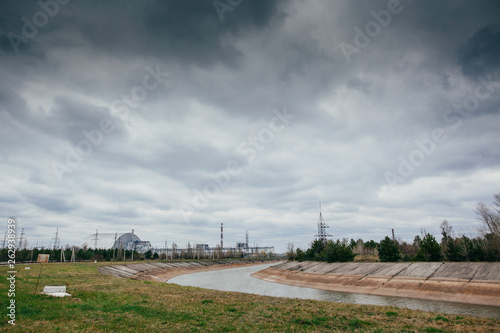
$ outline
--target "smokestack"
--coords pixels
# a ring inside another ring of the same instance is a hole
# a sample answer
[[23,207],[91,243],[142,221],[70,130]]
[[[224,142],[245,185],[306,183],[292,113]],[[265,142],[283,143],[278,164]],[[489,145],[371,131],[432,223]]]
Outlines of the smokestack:
[[221,250],[223,247],[223,223],[221,223]]

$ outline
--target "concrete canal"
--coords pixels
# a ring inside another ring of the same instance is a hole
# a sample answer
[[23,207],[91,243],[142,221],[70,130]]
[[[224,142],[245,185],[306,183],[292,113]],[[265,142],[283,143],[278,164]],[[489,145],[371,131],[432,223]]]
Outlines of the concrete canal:
[[464,315],[469,315],[500,318],[500,307],[428,300],[402,297],[372,295],[349,292],[342,292],[309,288],[270,282],[255,278],[250,275],[277,264],[272,263],[262,265],[234,268],[181,275],[171,278],[167,282],[187,286],[192,286],[216,290],[240,292],[270,296],[295,298],[312,299],[326,301],[348,303],[393,306],[412,309]]

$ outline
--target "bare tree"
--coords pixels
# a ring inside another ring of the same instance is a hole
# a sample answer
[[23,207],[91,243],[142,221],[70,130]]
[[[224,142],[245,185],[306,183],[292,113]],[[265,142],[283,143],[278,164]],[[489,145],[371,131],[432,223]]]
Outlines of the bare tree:
[[290,260],[294,260],[295,259],[295,255],[294,244],[291,242],[290,241],[287,245],[287,250],[286,254],[288,259]]
[[452,227],[448,222],[446,219],[444,219],[440,226],[441,230],[442,237],[446,239],[452,236]]
[[448,223],[449,222],[445,219],[440,225],[442,237],[441,241],[441,245],[443,250],[443,253],[446,255],[448,251],[448,242],[453,241],[452,232],[452,226]]
[[172,249],[171,257],[172,261],[173,259],[177,259],[177,244],[174,242],[172,242],[172,247],[171,245]]
[[222,253],[223,255],[222,249],[219,244],[217,244],[214,251],[214,258],[216,253],[217,257],[217,259],[223,258],[222,257]]
[[193,250],[191,246],[190,242],[188,242],[187,247],[187,258],[192,259],[194,259],[194,255]]
[[482,230],[484,234],[490,233],[500,238],[500,194],[494,194],[494,203],[495,207],[491,207],[481,202],[478,204],[475,212],[478,217],[479,221],[483,224]]

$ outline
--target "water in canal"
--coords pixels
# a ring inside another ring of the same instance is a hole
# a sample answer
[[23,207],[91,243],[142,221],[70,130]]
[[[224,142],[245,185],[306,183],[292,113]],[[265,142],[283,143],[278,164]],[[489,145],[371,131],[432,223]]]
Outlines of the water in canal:
[[268,282],[249,276],[255,272],[276,264],[268,264],[189,274],[175,277],[167,282],[187,286],[191,286],[226,291],[234,291],[269,296],[310,299],[335,302],[362,304],[393,306],[412,309],[455,314],[460,315],[470,315],[496,318],[500,318],[500,308],[496,307],[436,301],[423,300],[407,298],[370,295],[330,291],[300,287]]

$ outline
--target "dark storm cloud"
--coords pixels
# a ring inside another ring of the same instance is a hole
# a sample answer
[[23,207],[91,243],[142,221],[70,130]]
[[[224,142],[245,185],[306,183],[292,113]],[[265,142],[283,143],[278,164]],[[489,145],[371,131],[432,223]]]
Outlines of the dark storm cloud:
[[[473,2],[469,1],[408,1],[402,0],[400,2],[401,13],[392,16],[386,28],[380,28],[380,33],[370,39],[369,45],[358,55],[353,55],[354,66],[373,66],[369,71],[377,71],[376,67],[381,64],[385,65],[377,68],[385,71],[390,68],[404,70],[401,66],[401,61],[405,56],[414,52],[422,53],[423,57],[416,67],[422,69],[431,69],[438,72],[448,71],[450,66],[457,62],[457,53],[466,43],[474,43],[472,35],[487,27],[496,25],[500,14],[500,6],[498,2],[492,1]],[[387,8],[388,1],[379,1],[375,2],[363,2],[343,3],[347,14],[338,19],[342,27],[341,32],[347,42],[353,44],[354,32],[352,27],[359,26],[364,32],[365,24],[375,20],[370,11],[378,12]],[[493,36],[488,37],[482,36],[484,42],[482,51],[477,50],[471,51],[479,44],[471,45],[471,50],[464,50],[466,58],[474,55],[469,52],[490,52],[489,48],[495,48],[491,44]],[[465,63],[459,62],[465,66],[468,60],[464,58]],[[357,71],[350,71],[351,75]]]
[[[221,21],[211,1],[176,0],[172,1],[154,1],[134,2],[112,1],[73,1],[61,7],[59,13],[40,29],[39,34],[56,34],[59,38],[49,44],[53,47],[66,47],[77,46],[81,43],[90,45],[95,51],[107,53],[116,57],[123,58],[140,55],[145,53],[172,61],[189,65],[193,64],[204,67],[219,63],[233,66],[241,54],[233,45],[224,41],[225,37],[243,35],[249,30],[265,29],[279,13],[280,1],[245,1],[231,12],[226,12],[224,21]],[[2,31],[10,31],[20,34],[23,24],[21,17],[29,18],[40,9],[32,3],[4,2],[2,7],[7,9],[2,17]],[[5,50],[6,42],[3,38],[2,43]]]
[[[15,52],[7,35],[10,31],[22,36],[23,16],[31,21],[41,8],[38,2],[5,1],[0,4],[0,120],[0,181],[5,191],[0,198],[1,210],[38,225],[59,226],[78,243],[78,234],[90,234],[89,228],[112,231],[141,227],[141,237],[159,243],[165,235],[178,243],[204,241],[191,229],[203,230],[207,239],[216,241],[221,220],[236,236],[243,227],[262,238],[259,244],[274,242],[281,252],[288,241],[304,247],[315,233],[319,197],[323,198],[323,213],[337,236],[380,240],[394,225],[408,238],[423,227],[436,231],[443,215],[462,226],[470,223],[475,201],[487,200],[497,186],[499,156],[492,142],[498,142],[499,85],[495,82],[498,69],[499,1],[400,1],[401,11],[347,62],[339,43],[355,44],[356,26],[363,30],[369,21],[376,22],[371,11],[386,11],[389,1],[243,1],[220,17],[212,1],[178,1],[70,1]],[[51,165],[65,163],[69,152],[88,139],[83,132],[98,129],[102,118],[111,118],[116,128],[58,182]],[[420,148],[415,142],[429,139],[436,128],[446,129],[447,141],[437,144],[398,186],[388,187],[383,173],[397,172],[400,158],[408,159]],[[142,87],[148,69],[157,67],[168,75],[124,116],[113,101],[122,100]],[[269,132],[275,109],[285,108],[295,117],[280,131]],[[479,89],[483,96],[468,114],[454,107],[473,100],[481,75],[492,84]],[[218,181],[219,185],[204,208],[193,207],[193,197]],[[225,179],[226,164],[237,160],[242,171]],[[47,237],[53,232],[37,228],[38,237]],[[251,160],[241,147],[256,154]]]
[[458,51],[458,58],[464,74],[474,79],[480,75],[486,75],[498,71],[500,64],[500,25],[495,25],[493,26],[487,26],[480,29],[471,36]]

